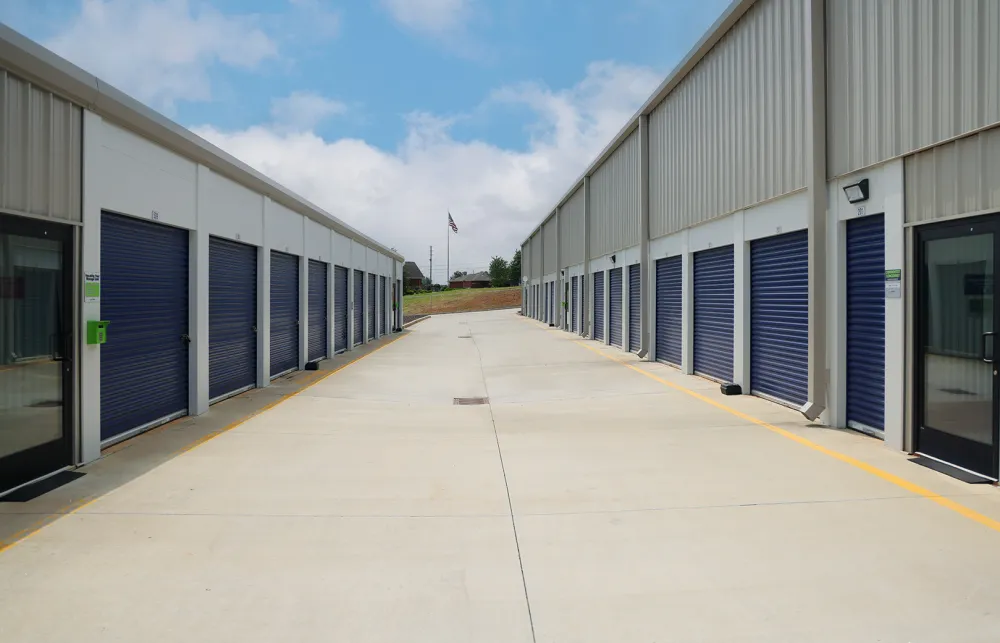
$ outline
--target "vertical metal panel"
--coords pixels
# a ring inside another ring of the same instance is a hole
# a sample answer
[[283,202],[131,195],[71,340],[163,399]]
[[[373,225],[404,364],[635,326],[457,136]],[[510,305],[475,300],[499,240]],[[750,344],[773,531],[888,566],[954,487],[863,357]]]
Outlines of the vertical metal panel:
[[571,278],[571,329],[574,333],[578,332],[578,324],[577,320],[578,314],[578,306],[579,296],[578,283],[579,279],[576,275]]
[[830,136],[828,140],[830,176],[837,176],[1000,122],[1000,3],[993,0],[840,0],[827,3],[828,113]]
[[593,300],[594,322],[594,326],[592,334],[593,339],[600,341],[604,341],[604,299],[605,273],[603,271],[593,273],[593,290],[594,296]]
[[288,371],[297,369],[299,364],[299,336],[300,292],[299,257],[272,250],[271,255],[270,290],[270,373],[272,377]]
[[328,265],[324,262],[310,259],[308,263],[308,357],[310,361],[322,359],[329,356],[328,345],[329,332],[328,327],[329,320],[328,307]]
[[694,348],[693,354],[694,370],[698,374],[725,381],[731,381],[733,372],[734,326],[734,249],[732,245],[703,251],[694,254]]
[[582,263],[585,259],[584,255],[585,237],[585,194],[582,187],[572,194],[560,210],[559,232],[560,242],[560,260],[562,264],[559,268],[564,268]]
[[656,360],[680,367],[682,358],[682,321],[683,317],[682,276],[682,257],[677,256],[657,260],[656,265]]
[[189,331],[189,236],[187,231],[114,214],[103,214],[101,224],[101,317],[110,322],[107,341],[101,348],[101,440],[107,440],[142,427],[161,423],[186,412],[188,403]]
[[377,318],[379,307],[377,299],[377,277],[373,274],[368,274],[369,284],[367,295],[368,327],[368,336],[370,341],[377,337]]
[[642,298],[640,264],[629,265],[629,352],[639,352],[641,343],[641,296]]
[[364,271],[355,269],[353,280],[354,299],[353,304],[353,310],[354,346],[364,343],[364,308],[365,290],[364,283],[365,275]]
[[591,181],[591,227],[590,231],[591,259],[640,244],[640,195],[639,187],[640,169],[640,150],[638,130],[627,138],[593,174]]
[[551,274],[557,270],[558,236],[557,237],[558,224],[554,216],[545,222],[542,229],[543,240],[543,274]]
[[[380,297],[381,307],[384,308],[387,304],[387,282],[386,277],[382,276],[379,278],[380,282]],[[384,311],[383,309],[379,317],[379,335],[386,335],[386,321],[387,317],[385,309]]]
[[610,344],[622,348],[623,340],[623,280],[622,267],[609,270],[609,334]]
[[539,278],[543,275],[542,250],[542,237],[541,230],[531,237],[531,278],[535,279]]
[[81,221],[82,108],[0,69],[0,208],[70,221]]
[[808,236],[806,230],[752,241],[751,247],[751,392],[798,406],[804,404],[808,397]]
[[650,235],[652,239],[801,188],[805,186],[805,5],[799,0],[760,0],[748,11],[649,117]]
[[1000,208],[1000,128],[995,128],[909,156],[905,161],[905,216],[907,222],[927,222],[938,218]]
[[347,349],[348,345],[348,311],[349,307],[348,284],[348,269],[341,266],[335,266],[334,302],[335,345],[334,350],[338,353]]
[[884,214],[847,221],[847,425],[860,430],[884,430],[885,352],[885,296],[884,283],[885,255],[885,237]]
[[257,248],[233,241],[211,237],[209,251],[209,398],[213,401],[237,391],[254,386],[257,380]]

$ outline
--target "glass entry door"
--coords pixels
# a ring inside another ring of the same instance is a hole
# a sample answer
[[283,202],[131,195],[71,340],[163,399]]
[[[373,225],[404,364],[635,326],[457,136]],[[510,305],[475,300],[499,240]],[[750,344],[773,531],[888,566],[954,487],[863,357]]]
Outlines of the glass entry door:
[[985,218],[927,228],[918,232],[917,264],[919,268],[917,315],[918,337],[917,452],[992,479],[997,478],[997,394],[1000,347],[997,342],[996,271],[1000,237],[1000,219]]
[[0,493],[72,464],[71,414],[72,348],[72,231],[69,227],[0,214]]

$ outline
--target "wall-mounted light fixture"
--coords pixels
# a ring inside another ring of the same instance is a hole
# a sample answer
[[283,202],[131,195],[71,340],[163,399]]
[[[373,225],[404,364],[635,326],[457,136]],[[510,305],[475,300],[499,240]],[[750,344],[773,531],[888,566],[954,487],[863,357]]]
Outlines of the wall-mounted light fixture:
[[616,255],[611,255],[610,259],[612,264],[615,264],[616,260]]
[[869,179],[864,179],[859,182],[851,185],[848,185],[843,188],[844,192],[850,203],[854,204],[860,202],[865,201],[869,199]]

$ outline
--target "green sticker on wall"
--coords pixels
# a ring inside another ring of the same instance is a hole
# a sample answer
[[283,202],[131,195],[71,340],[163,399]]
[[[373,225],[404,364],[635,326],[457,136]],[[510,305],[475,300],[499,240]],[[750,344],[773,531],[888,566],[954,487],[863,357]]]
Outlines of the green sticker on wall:
[[85,302],[90,303],[95,303],[100,300],[101,292],[101,277],[99,273],[85,273],[84,296]]

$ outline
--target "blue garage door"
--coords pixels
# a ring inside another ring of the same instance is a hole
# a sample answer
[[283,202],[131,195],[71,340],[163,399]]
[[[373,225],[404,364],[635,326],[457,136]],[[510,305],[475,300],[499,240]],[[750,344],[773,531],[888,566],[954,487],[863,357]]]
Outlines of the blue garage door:
[[354,270],[354,277],[353,285],[354,295],[354,312],[353,316],[354,336],[354,343],[356,347],[364,342],[364,285],[365,273],[360,270]]
[[549,318],[550,324],[555,324],[557,321],[556,308],[557,310],[556,299],[557,298],[555,289],[556,283],[551,281],[549,285],[550,291],[550,316]]
[[335,349],[338,353],[348,348],[348,311],[349,307],[348,284],[348,269],[341,266],[335,266],[334,301]]
[[107,440],[141,428],[148,428],[185,414],[188,407],[189,235],[187,231],[113,214],[103,214],[101,228],[102,318],[110,322],[106,343],[101,348],[101,439]]
[[639,352],[641,345],[641,289],[640,266],[637,264],[629,266],[629,350],[632,352]]
[[656,265],[656,360],[680,367],[682,359],[682,256],[675,256],[657,260]]
[[754,241],[751,245],[751,392],[769,398],[796,406],[804,405],[808,395],[808,239],[806,231],[802,231]]
[[731,381],[733,370],[734,324],[734,282],[733,245],[697,252],[694,256],[694,371],[701,375],[724,381]]
[[376,275],[369,273],[368,306],[368,326],[369,340],[374,340],[377,336],[377,316],[378,312],[377,291],[376,293],[377,286]]
[[[386,277],[382,276],[380,278],[380,298],[381,306],[385,308],[387,301],[387,282]],[[385,310],[383,310],[379,317],[379,329],[380,335],[386,335],[386,320],[387,316]]]
[[255,386],[257,375],[257,248],[236,242],[212,237],[209,250],[209,398],[213,402]]
[[847,425],[860,430],[884,430],[885,350],[885,307],[884,280],[885,260],[884,215],[878,215],[847,221]]
[[622,268],[616,268],[609,271],[610,290],[609,311],[609,324],[610,344],[618,347],[622,347],[623,340],[622,336],[623,320],[623,279]]
[[548,321],[548,311],[549,307],[548,300],[548,289],[547,284],[542,284],[543,294],[543,303],[542,316],[541,320],[545,323],[549,322]]
[[309,260],[308,293],[308,316],[309,320],[308,335],[308,355],[310,361],[316,361],[328,357],[329,327],[328,294],[329,290],[328,275],[328,264],[315,260]]
[[270,290],[270,373],[271,377],[299,368],[299,323],[300,303],[299,280],[299,257],[271,250]]
[[593,339],[600,341],[604,341],[604,296],[605,276],[604,271],[593,273],[594,309],[594,327],[592,335]]
[[579,300],[578,285],[578,276],[571,277],[571,330],[574,332],[578,332],[578,323],[577,319],[578,315],[578,304]]

